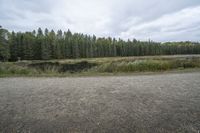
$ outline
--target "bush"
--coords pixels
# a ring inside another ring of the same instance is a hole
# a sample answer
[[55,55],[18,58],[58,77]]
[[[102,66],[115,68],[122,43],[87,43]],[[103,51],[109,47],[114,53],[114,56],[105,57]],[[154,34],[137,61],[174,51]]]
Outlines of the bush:
[[35,73],[37,73],[37,71],[29,68],[16,65],[12,63],[1,63],[0,66],[0,75],[27,75]]
[[150,71],[148,72],[163,71],[175,69],[197,68],[200,68],[200,58],[170,58],[166,59],[160,58],[125,58],[127,59],[122,58],[118,58],[114,59],[107,58],[103,60],[101,59],[96,59],[95,61],[91,62],[83,61],[79,62],[75,61],[71,63],[67,62],[62,63],[58,62],[45,62],[41,61],[33,62],[31,61],[27,62],[7,63],[9,62],[0,63],[0,76],[5,75],[56,75],[61,74],[76,73],[80,73],[85,72],[90,73],[94,72],[99,73],[104,73],[106,72],[111,73],[124,72],[122,73],[135,72],[143,72]]
[[103,64],[98,67],[97,66],[97,71],[102,72],[134,72],[151,71],[163,71],[172,69],[183,68],[189,68],[200,67],[199,62],[189,61],[180,61],[162,60],[137,60],[130,62],[132,61],[126,62],[128,61],[116,62],[111,62]]

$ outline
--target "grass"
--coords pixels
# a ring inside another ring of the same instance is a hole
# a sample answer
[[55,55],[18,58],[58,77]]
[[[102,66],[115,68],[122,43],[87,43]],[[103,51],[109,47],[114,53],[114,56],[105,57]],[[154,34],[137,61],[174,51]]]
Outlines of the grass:
[[200,66],[200,60],[194,59],[174,60],[158,60],[148,59],[150,60],[145,59],[145,60],[126,61],[116,62],[112,62],[106,63],[101,65],[96,68],[97,72],[112,72],[110,73],[117,72],[144,72],[149,71],[153,72],[160,71],[165,71],[174,69],[178,69],[195,68],[199,68]]
[[78,75],[82,76],[87,75],[102,75],[125,74],[134,73],[155,72],[160,72],[173,71],[190,69],[194,69],[199,70],[200,66],[200,56],[196,55],[191,56],[158,56],[136,57],[128,57],[102,58],[80,59],[59,60],[39,61],[32,61],[10,62],[6,62],[0,63],[0,77],[15,76],[69,76]]
[[14,63],[11,63],[7,62],[5,63],[0,63],[0,75],[26,75],[39,74],[37,70],[29,68],[25,66],[21,66]]

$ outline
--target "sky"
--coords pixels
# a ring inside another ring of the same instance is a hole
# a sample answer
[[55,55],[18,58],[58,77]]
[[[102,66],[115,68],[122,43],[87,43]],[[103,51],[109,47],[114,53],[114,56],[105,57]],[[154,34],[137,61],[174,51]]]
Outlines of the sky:
[[163,42],[170,41],[200,41],[200,0],[0,0],[0,25],[11,31],[31,31],[39,27],[57,30],[61,29],[65,31],[69,29],[73,32],[83,33],[100,37],[108,37],[108,36],[125,39],[131,39],[135,38],[139,40],[151,40]]

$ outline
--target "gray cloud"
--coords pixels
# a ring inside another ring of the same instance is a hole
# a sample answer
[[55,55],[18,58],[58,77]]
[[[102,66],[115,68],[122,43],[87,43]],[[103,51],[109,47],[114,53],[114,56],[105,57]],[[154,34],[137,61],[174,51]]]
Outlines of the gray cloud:
[[58,30],[59,29],[67,30],[68,28],[75,32],[80,32],[90,34],[94,34],[98,36],[105,36],[120,37],[125,39],[130,38],[135,38],[143,40],[146,40],[150,38],[156,41],[172,41],[187,40],[200,41],[199,37],[200,31],[199,27],[200,21],[200,0],[150,0],[123,0],[125,1],[117,0],[56,0],[17,0],[0,0],[0,25],[10,30],[21,31],[33,30],[39,27]]
[[180,11],[173,13],[164,15],[157,19],[152,21],[148,22],[141,23],[133,27],[130,27],[127,31],[123,32],[119,35],[123,37],[123,38],[127,38],[134,37],[141,39],[150,38],[154,40],[164,41],[168,40],[175,41],[188,40],[192,40],[199,41],[199,37],[195,34],[199,34],[200,32],[199,27],[200,29],[200,6],[196,6],[198,7],[193,7],[184,9]]

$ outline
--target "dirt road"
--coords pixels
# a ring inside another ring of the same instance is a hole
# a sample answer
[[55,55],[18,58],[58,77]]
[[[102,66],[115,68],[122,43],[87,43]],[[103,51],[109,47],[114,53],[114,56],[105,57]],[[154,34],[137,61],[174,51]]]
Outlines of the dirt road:
[[91,77],[69,78],[0,78],[0,133],[7,133],[15,132],[26,133],[55,133],[70,132],[74,133],[79,132],[95,132],[93,133],[104,132],[108,133],[145,132],[151,133],[162,132],[182,132],[197,133],[200,128],[200,73],[187,73],[183,74],[151,75],[111,77]]

